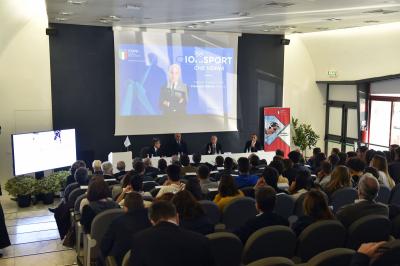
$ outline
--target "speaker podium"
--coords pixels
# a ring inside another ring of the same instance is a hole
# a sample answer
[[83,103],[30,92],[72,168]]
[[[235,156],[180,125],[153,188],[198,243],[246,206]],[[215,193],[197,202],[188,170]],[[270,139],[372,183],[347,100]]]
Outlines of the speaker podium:
[[132,151],[129,151],[125,152],[110,152],[108,155],[108,161],[112,163],[114,173],[118,172],[117,168],[116,168],[118,160],[119,161],[124,161],[127,167],[125,168],[127,169],[131,169],[132,167]]

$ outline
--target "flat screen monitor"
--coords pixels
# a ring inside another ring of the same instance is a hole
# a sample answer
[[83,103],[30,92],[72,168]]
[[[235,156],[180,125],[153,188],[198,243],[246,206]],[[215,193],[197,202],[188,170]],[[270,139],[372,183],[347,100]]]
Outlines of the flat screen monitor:
[[69,166],[76,161],[76,146],[75,129],[67,129],[65,130],[58,130],[52,131],[15,134],[12,135],[13,160],[14,172],[15,176],[20,175]]

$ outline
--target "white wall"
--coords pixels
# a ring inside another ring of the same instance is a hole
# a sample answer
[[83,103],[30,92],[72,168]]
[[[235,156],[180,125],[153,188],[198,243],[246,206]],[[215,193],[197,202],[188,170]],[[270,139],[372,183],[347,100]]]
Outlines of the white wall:
[[[284,106],[291,107],[292,114],[302,122],[310,123],[321,137],[318,145],[322,148],[325,129],[325,104],[326,92],[325,85],[316,85],[315,80],[355,80],[390,75],[400,73],[400,23],[390,24],[323,32],[291,35],[287,36],[291,41],[290,45],[285,47],[284,86]],[[329,70],[335,70],[338,74],[336,78],[331,78],[327,75]]]
[[325,104],[326,86],[317,85],[315,82],[316,78],[315,73],[315,69],[313,63],[306,47],[300,37],[300,35],[290,36],[291,44],[285,48],[284,71],[284,81],[283,106],[291,108],[291,115],[296,118],[298,118],[301,123],[311,124],[318,135],[319,133],[320,139],[316,146],[323,148],[323,142],[325,131]]
[[2,21],[0,28],[2,39],[0,43],[0,125],[2,129],[0,137],[0,182],[4,183],[12,174],[12,163],[11,134],[29,131],[36,131],[52,129],[50,70],[50,59],[48,38],[45,34],[45,30],[48,25],[44,0],[0,0],[0,14]]

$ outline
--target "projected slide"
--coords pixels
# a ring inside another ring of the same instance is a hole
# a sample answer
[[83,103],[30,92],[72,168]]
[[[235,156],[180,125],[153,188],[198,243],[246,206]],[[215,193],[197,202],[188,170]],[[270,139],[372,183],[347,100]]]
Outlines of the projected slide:
[[[185,114],[192,115],[211,114],[224,116],[230,107],[227,101],[228,90],[235,89],[228,86],[228,80],[234,73],[234,52],[232,48],[175,47],[169,46],[120,45],[119,50],[120,78],[121,90],[120,98],[121,104],[120,114],[125,116],[137,115]],[[172,55],[167,65],[163,65],[159,59],[167,55]]]
[[114,30],[116,95],[116,135],[149,134],[183,132],[237,131],[236,99],[237,81],[236,73],[237,35],[233,34],[143,32],[139,31],[118,31]]
[[41,171],[50,169],[54,169],[62,167],[69,166],[76,161],[75,129],[70,129],[66,130],[62,130],[43,132],[12,135],[14,166],[14,174],[19,175]]

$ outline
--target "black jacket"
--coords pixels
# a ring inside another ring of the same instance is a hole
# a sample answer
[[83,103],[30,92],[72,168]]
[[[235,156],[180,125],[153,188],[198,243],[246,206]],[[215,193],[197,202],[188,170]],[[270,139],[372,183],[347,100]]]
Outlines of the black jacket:
[[349,266],[369,266],[370,264],[370,259],[367,255],[360,253],[356,252],[352,257],[352,258],[351,262]]
[[288,226],[289,224],[287,220],[273,212],[267,212],[259,215],[247,221],[244,226],[240,227],[237,231],[234,232],[241,240],[244,244],[250,236],[252,234],[258,230],[267,226],[280,225]]
[[181,140],[179,145],[176,141],[173,141],[170,146],[170,155],[187,154],[188,154],[188,151],[186,142],[182,141]]
[[163,154],[161,149],[157,149],[157,152],[154,147],[150,147],[147,152],[148,157],[160,157],[164,155],[165,154]]
[[0,249],[6,248],[7,247],[11,245],[5,222],[5,218],[3,210],[1,204],[0,205]]
[[153,227],[145,230],[135,235],[132,248],[132,254],[134,254],[130,259],[130,265],[135,266],[209,266],[215,266],[214,261],[210,249],[209,240],[204,236],[181,228],[173,223],[167,222],[161,222]]
[[361,218],[365,216],[374,214],[379,215],[383,215],[389,218],[389,210],[387,206],[383,204],[372,201],[363,200],[357,203],[350,204],[342,207],[337,211],[336,216],[338,220],[342,222],[345,227],[349,227],[352,223]]
[[245,154],[247,152],[256,152],[260,150],[263,150],[263,148],[260,142],[256,140],[255,147],[251,147],[251,142],[253,141],[249,140],[248,142],[247,140],[244,150]]
[[106,210],[115,208],[119,208],[119,205],[115,202],[111,200],[108,199],[104,201],[99,201],[91,202],[87,205],[83,207],[80,222],[82,225],[85,233],[90,233],[91,229],[91,226],[92,222],[96,215]]
[[127,172],[125,171],[121,171],[119,172],[114,174],[114,178],[118,180],[119,181],[121,181],[124,176],[124,174],[125,176]]
[[205,235],[209,234],[214,232],[214,227],[211,223],[209,219],[206,215],[193,219],[188,219],[180,218],[180,227],[192,231]]
[[114,256],[119,266],[121,264],[124,256],[129,250],[132,245],[133,238],[135,234],[147,228],[152,227],[148,217],[147,209],[138,209],[127,213],[113,220],[105,234],[102,240],[100,248],[104,258],[108,256]]
[[206,147],[205,153],[206,155],[215,154],[222,154],[223,152],[221,144],[217,143],[216,142],[216,146],[215,149],[212,148],[212,144],[210,143],[208,143]]
[[396,184],[400,183],[400,161],[395,161],[390,164],[389,165],[389,175],[392,177]]

